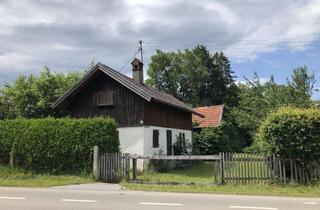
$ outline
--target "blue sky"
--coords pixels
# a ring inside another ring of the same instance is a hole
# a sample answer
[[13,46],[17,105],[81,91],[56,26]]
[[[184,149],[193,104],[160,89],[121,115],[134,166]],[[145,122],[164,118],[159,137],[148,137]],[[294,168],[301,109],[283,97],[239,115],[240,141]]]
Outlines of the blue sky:
[[[274,75],[278,83],[285,83],[294,68],[304,65],[308,66],[310,71],[314,71],[318,80],[315,87],[320,88],[320,0],[314,0],[215,0],[147,0],[79,0],[75,1],[71,0],[19,0],[15,1],[0,0],[0,85],[12,82],[19,74],[38,74],[44,65],[48,65],[53,71],[62,72],[72,71],[86,68],[93,59],[111,66],[125,74],[130,75],[130,65],[124,66],[137,50],[139,40],[143,40],[145,63],[147,67],[151,55],[158,49],[166,51],[189,48],[193,47],[197,44],[204,44],[213,52],[221,49],[230,59],[238,80],[243,81],[243,75],[251,79],[255,71],[264,80]],[[319,100],[320,94],[316,93],[313,97]]]
[[[315,89],[320,87],[320,41],[313,41],[308,47],[302,51],[293,51],[287,48],[276,51],[275,52],[259,54],[257,58],[252,60],[248,60],[243,62],[232,62],[232,68],[235,72],[239,80],[243,81],[244,76],[250,79],[253,77],[254,72],[257,72],[262,81],[266,81],[272,75],[274,76],[277,83],[287,83],[287,78],[290,79],[293,69],[299,67],[306,65],[310,73],[314,72],[316,80]],[[314,92],[313,99],[320,99],[320,93],[315,91]]]

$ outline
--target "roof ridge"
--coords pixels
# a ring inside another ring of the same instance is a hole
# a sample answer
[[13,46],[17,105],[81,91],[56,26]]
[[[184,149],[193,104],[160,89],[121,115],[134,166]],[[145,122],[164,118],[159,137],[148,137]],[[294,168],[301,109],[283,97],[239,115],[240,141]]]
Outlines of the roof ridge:
[[80,80],[80,81],[71,88],[53,104],[53,108],[59,106],[63,101],[68,99],[72,93],[74,95],[78,93],[78,88],[85,82],[93,76],[97,71],[101,71],[127,88],[143,98],[149,102],[152,100],[154,100],[167,105],[189,112],[193,113],[200,116],[203,116],[192,109],[192,107],[171,95],[164,92],[156,89],[153,87],[146,84],[142,84],[114,69],[104,64],[98,62],[95,66],[90,69]]

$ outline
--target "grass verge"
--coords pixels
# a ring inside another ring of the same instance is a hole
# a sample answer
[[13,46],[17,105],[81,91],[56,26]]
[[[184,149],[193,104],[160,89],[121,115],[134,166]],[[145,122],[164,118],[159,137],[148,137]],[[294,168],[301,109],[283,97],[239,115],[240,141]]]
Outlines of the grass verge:
[[131,190],[151,191],[166,192],[173,192],[196,193],[204,193],[223,194],[246,195],[256,195],[279,196],[307,197],[320,197],[320,186],[307,186],[295,185],[291,186],[269,185],[227,185],[223,186],[197,185],[157,185],[139,184],[135,184],[123,182],[122,185],[124,187]]
[[11,168],[6,166],[0,165],[0,186],[15,187],[48,187],[64,185],[91,183],[95,181],[89,176],[62,175],[60,176],[41,174],[34,174],[28,171],[22,169],[16,168]]
[[284,186],[276,184],[264,184],[256,185],[252,184],[244,185],[239,185],[229,184],[222,186],[209,184],[213,182],[213,176],[214,168],[212,162],[203,162],[201,163],[192,165],[192,166],[184,169],[162,173],[142,172],[137,178],[141,181],[160,183],[172,182],[183,183],[207,183],[207,185],[187,185],[145,184],[123,182],[121,185],[126,188],[132,190],[167,192],[201,193],[227,194],[248,195],[257,195],[280,196],[314,197],[320,197],[320,185],[311,186],[295,185],[290,185]]

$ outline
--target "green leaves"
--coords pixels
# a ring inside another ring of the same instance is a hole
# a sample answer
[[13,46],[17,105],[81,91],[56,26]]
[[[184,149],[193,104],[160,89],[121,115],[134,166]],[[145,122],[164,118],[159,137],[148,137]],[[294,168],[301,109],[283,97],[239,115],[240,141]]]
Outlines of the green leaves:
[[315,84],[315,77],[314,73],[310,74],[306,65],[305,66],[294,69],[293,72],[292,77],[292,81],[288,81],[288,85],[290,93],[290,96],[292,100],[292,104],[296,107],[310,107],[312,103],[311,98],[312,93],[314,84]]
[[13,85],[7,85],[3,86],[0,90],[0,119],[11,119],[19,117],[30,118],[41,118],[51,116],[55,116],[57,113],[50,107],[57,99],[60,96],[68,89],[79,80],[82,75],[83,74],[78,72],[63,74],[65,73],[52,73],[48,67],[45,67],[43,71],[37,77],[33,75],[27,76],[20,76],[14,81]]
[[304,164],[308,164],[320,159],[320,111],[317,109],[302,109],[286,107],[287,108],[282,108],[275,112],[270,114],[262,124],[259,133],[259,140],[265,144],[265,150],[279,154],[283,157],[295,158],[299,160]]
[[194,133],[193,135],[192,146],[193,152],[197,154],[208,155],[217,154],[220,152],[241,151],[243,147],[243,143],[240,138],[238,129],[231,123],[223,122],[221,126],[217,127],[207,128],[202,129],[199,133]]
[[42,172],[49,172],[56,173],[60,172],[77,171],[91,169],[91,161],[90,156],[92,147],[98,145],[102,152],[119,152],[119,141],[117,131],[117,126],[113,119],[105,118],[83,119],[69,119],[65,118],[59,119],[47,118],[45,119],[34,119],[30,120],[26,119],[6,120],[0,121],[0,163],[8,164],[9,160],[9,154],[15,143],[15,164],[24,168]]
[[190,50],[171,52],[164,52],[158,49],[156,55],[151,57],[151,63],[149,64],[148,73],[149,78],[146,82],[157,89],[172,95],[185,102],[194,106],[211,105],[224,103],[231,106],[237,103],[237,87],[234,80],[234,72],[231,71],[230,63],[227,57],[222,52],[218,52],[213,55],[212,56],[205,46],[197,46]]
[[253,138],[254,140],[261,123],[269,113],[276,111],[279,107],[288,106],[306,108],[310,107],[312,103],[311,94],[314,82],[315,82],[313,74],[309,74],[306,66],[304,66],[293,70],[291,81],[288,80],[288,85],[281,84],[277,84],[273,76],[266,82],[262,83],[256,73],[252,80],[246,79],[248,83],[239,85],[240,93],[240,100],[237,106],[232,109],[232,115],[239,127],[247,131],[252,142]]

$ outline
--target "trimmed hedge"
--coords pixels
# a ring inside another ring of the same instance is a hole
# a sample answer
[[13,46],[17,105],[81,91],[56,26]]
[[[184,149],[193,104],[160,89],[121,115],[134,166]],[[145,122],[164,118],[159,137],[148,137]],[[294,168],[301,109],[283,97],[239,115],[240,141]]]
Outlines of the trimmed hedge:
[[287,108],[282,108],[275,112],[270,114],[262,124],[259,133],[260,145],[264,145],[265,150],[274,153],[279,154],[283,157],[295,158],[293,159],[300,160],[303,165],[307,166],[312,162],[320,160],[320,111],[317,109],[298,109],[285,107]]
[[58,119],[48,118],[46,119],[26,119],[6,120],[0,121],[0,163],[8,164],[9,160],[9,155],[12,150],[14,151],[14,158],[15,164],[24,168],[36,171],[56,173],[64,172],[90,170],[92,167],[92,148],[97,144],[102,152],[119,152],[119,142],[116,123],[112,119],[108,118],[78,119],[72,119],[66,118]]

